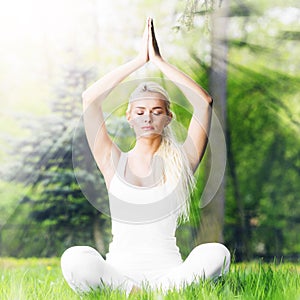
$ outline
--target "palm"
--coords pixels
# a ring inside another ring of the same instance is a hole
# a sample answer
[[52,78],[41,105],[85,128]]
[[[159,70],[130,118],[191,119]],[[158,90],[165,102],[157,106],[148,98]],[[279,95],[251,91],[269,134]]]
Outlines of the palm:
[[148,47],[149,59],[152,60],[156,58],[156,57],[160,57],[160,53],[157,41],[156,39],[154,27],[152,18],[149,20],[148,21],[148,32],[149,36],[148,43]]

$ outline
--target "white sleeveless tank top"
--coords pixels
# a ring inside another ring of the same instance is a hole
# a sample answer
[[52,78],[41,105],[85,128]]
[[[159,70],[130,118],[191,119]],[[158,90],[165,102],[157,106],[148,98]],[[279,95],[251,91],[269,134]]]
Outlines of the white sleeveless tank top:
[[169,269],[183,262],[176,242],[175,232],[177,225],[177,214],[174,210],[174,206],[173,202],[176,197],[176,187],[172,187],[166,182],[165,184],[152,187],[140,187],[130,184],[125,181],[124,177],[128,153],[121,153],[116,172],[110,184],[109,193],[110,208],[112,220],[112,233],[113,239],[109,246],[109,251],[106,256],[106,260],[118,270],[132,279],[138,281],[155,279],[163,274]]

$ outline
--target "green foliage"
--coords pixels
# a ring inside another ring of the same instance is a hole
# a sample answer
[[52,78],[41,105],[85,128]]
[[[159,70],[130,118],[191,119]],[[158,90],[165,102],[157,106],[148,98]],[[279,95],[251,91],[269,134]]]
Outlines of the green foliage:
[[[282,53],[288,51],[289,44],[282,40],[281,29],[271,18],[261,14],[259,21],[255,23],[253,13],[247,19],[243,19],[244,25],[244,30],[239,39],[230,40],[230,54],[228,74],[228,123],[227,136],[229,153],[226,215],[225,226],[225,238],[236,252],[237,258],[251,258],[254,254],[270,258],[274,255],[296,257],[299,252],[299,238],[297,234],[299,230],[299,221],[297,217],[300,213],[299,200],[299,174],[300,140],[296,137],[299,132],[299,107],[297,103],[299,99],[299,75],[288,72],[290,65],[294,62],[289,60],[288,56],[284,57]],[[265,23],[265,31],[259,32],[260,23]],[[274,48],[279,41],[287,47]],[[272,30],[272,37],[266,35],[267,30]],[[248,33],[247,29],[249,24],[254,27]],[[237,25],[242,20],[236,20]],[[286,69],[281,69],[284,64]]]
[[[299,85],[299,34],[295,16],[300,13],[295,1],[263,1],[231,1],[228,35],[229,54],[228,59],[228,79],[227,128],[228,160],[226,178],[226,210],[224,235],[226,244],[236,256],[237,260],[258,256],[271,257],[275,256],[299,257],[300,248],[299,233],[299,197],[300,153],[299,130],[300,126]],[[70,245],[83,243],[95,245],[92,229],[95,220],[100,221],[102,232],[109,238],[109,226],[107,218],[99,213],[86,199],[82,189],[91,191],[98,204],[108,199],[104,181],[94,164],[89,172],[84,166],[92,161],[91,154],[86,151],[87,145],[83,128],[80,122],[81,108],[81,91],[96,78],[94,69],[80,67],[74,59],[71,63],[64,65],[53,94],[51,103],[52,115],[35,118],[30,115],[21,115],[21,129],[16,129],[6,115],[1,115],[1,126],[7,126],[11,128],[10,146],[12,162],[7,169],[2,165],[1,172],[0,239],[0,254],[24,256],[57,255]],[[175,44],[170,60],[204,87],[209,87],[210,57],[211,48],[207,31],[203,34],[210,8],[219,6],[219,1],[188,1],[179,3],[175,18],[182,12],[186,17],[179,30],[160,42]],[[200,218],[199,201],[205,180],[205,159],[198,172],[197,190],[192,200],[191,224],[185,224],[177,230],[178,243],[185,257],[189,252],[197,235]],[[86,53],[86,61],[99,65],[103,73],[124,61],[124,56],[131,56],[132,45],[120,47],[113,54],[102,48],[100,63],[98,46],[89,40],[89,36],[99,36],[98,29],[85,35],[86,45],[93,44]],[[133,146],[134,136],[128,133],[129,129],[123,115],[126,108],[122,107],[106,120],[111,137],[126,152]],[[7,94],[1,92],[10,103],[13,98],[38,98],[45,93],[45,88],[40,88],[40,83],[22,81],[22,88],[17,94],[9,85]],[[190,116],[187,104],[180,93],[166,82],[166,87],[177,104],[172,107],[177,121],[187,128]],[[82,168],[74,168],[72,161],[75,140],[76,160]],[[152,2],[146,1],[147,9],[153,7]],[[167,22],[165,17],[161,22],[166,27]],[[68,59],[72,53],[67,52]],[[77,179],[82,183],[79,187]],[[190,31],[184,30],[189,26]]]
[[[107,201],[105,182],[95,167],[91,173],[83,168],[74,173],[72,157],[75,152],[78,160],[90,159],[86,140],[83,128],[78,127],[76,140],[73,140],[75,128],[81,115],[81,93],[91,73],[72,67],[66,68],[63,82],[58,84],[56,91],[57,96],[52,103],[53,114],[48,117],[41,117],[34,120],[23,120],[25,126],[31,130],[32,135],[17,142],[13,147],[13,154],[18,153],[20,158],[19,173],[11,172],[15,170],[9,165],[3,175],[8,181],[21,183],[30,190],[24,195],[15,211],[2,229],[2,240],[5,247],[1,252],[17,256],[26,256],[30,255],[45,256],[59,255],[69,246],[79,243],[94,245],[93,225],[96,220],[105,229],[106,218],[100,214],[86,199],[77,181],[83,181],[92,194],[97,194],[98,201]],[[30,246],[34,240],[35,247]]]
[[180,25],[176,28],[177,30],[184,29],[191,30],[194,26],[195,16],[200,15],[202,15],[207,16],[222,5],[222,0],[202,0],[204,1],[196,0],[187,0],[184,7],[182,15],[180,16],[179,23]]
[[[295,54],[299,48],[295,14],[287,17],[290,12],[295,13],[296,7],[292,2],[290,8],[286,8],[280,1],[273,2],[265,1],[260,2],[230,2],[230,25],[227,31],[229,49],[227,79],[227,124],[226,133],[228,156],[226,179],[226,204],[224,236],[226,244],[235,255],[237,260],[245,259],[257,256],[272,257],[273,255],[289,257],[295,259],[299,257],[299,217],[300,212],[299,201],[300,190],[299,181],[300,147],[299,132],[300,128],[299,93],[299,61]],[[208,81],[210,69],[207,54],[202,48],[204,37],[198,34],[200,41],[198,48],[191,46],[191,60],[186,64],[179,66],[204,87],[208,87]],[[199,224],[199,213],[197,218],[192,217],[194,225]],[[200,177],[198,184],[200,188],[205,179]],[[201,17],[195,16],[201,24]]]

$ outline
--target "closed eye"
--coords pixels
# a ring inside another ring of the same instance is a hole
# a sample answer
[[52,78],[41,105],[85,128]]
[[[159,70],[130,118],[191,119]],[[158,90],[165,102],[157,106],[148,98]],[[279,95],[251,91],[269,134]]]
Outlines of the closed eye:
[[152,113],[155,115],[161,115],[162,113],[162,111],[159,111],[157,110]]

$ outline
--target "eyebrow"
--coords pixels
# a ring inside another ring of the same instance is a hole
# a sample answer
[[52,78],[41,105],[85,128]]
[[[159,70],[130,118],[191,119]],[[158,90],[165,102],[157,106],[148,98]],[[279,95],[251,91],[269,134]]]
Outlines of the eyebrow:
[[[136,109],[144,109],[147,107],[138,106],[136,107],[134,108]],[[154,110],[155,109],[163,109],[163,107],[159,106],[151,108]]]

